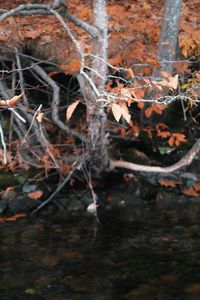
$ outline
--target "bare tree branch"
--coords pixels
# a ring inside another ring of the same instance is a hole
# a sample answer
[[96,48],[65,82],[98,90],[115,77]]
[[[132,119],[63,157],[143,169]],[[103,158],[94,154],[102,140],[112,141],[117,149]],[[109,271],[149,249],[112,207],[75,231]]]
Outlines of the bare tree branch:
[[80,54],[81,60],[81,70],[83,69],[84,65],[84,55],[79,43],[78,42],[73,34],[71,30],[64,21],[60,14],[56,11],[52,9],[49,11],[51,11],[53,15],[54,15],[61,24],[65,30],[76,47],[79,54]]
[[47,73],[40,67],[41,66],[36,65],[34,67],[33,65],[33,70],[45,81],[49,84],[53,91],[52,110],[52,117],[55,123],[59,128],[63,129],[66,133],[71,135],[81,140],[82,141],[86,141],[86,140],[85,136],[82,135],[71,129],[60,120],[59,116],[58,109],[60,102],[60,89],[59,87],[53,79],[49,77]]
[[131,163],[126,161],[114,160],[110,160],[110,170],[112,170],[115,168],[123,168],[128,169],[134,171],[146,172],[153,173],[170,173],[175,172],[182,168],[182,167],[190,165],[193,160],[200,150],[200,137],[193,146],[186,154],[183,158],[176,163],[170,166],[166,167],[152,166],[142,165]]
[[87,23],[82,20],[79,19],[74,16],[71,15],[67,13],[66,12],[65,16],[67,19],[79,27],[84,30],[93,38],[97,38],[99,33],[98,29],[94,26]]
[[50,195],[50,197],[37,207],[31,214],[32,215],[33,215],[43,208],[45,206],[51,202],[55,196],[55,195],[59,193],[61,189],[65,186],[70,179],[77,170],[80,170],[85,162],[86,158],[84,159],[80,162],[74,166],[74,168],[70,171],[68,175],[61,184],[59,184],[55,191]]
[[19,80],[20,88],[22,95],[23,101],[25,106],[27,107],[26,96],[25,94],[24,79],[22,71],[21,63],[19,55],[19,51],[18,51],[17,47],[15,47],[15,51],[16,61],[17,67],[19,71]]
[[[49,15],[53,13],[54,14],[53,12],[56,12],[60,15],[62,15],[62,12],[58,12],[55,10],[58,8],[53,5],[33,4],[24,4],[10,10],[8,10],[0,9],[0,14],[2,14],[0,17],[0,22],[4,21],[7,18],[11,16],[19,14],[22,15],[38,15],[42,14]],[[64,12],[64,17],[77,26],[84,30],[93,38],[97,38],[99,33],[96,27],[92,25],[82,20],[81,20],[76,17],[69,14],[70,13]]]
[[1,142],[3,149],[3,163],[6,164],[7,162],[7,150],[5,141],[4,136],[3,130],[1,125],[1,121],[0,124],[0,134]]
[[7,18],[14,15],[18,14],[22,11],[25,10],[29,11],[37,9],[48,10],[52,9],[50,5],[34,4],[24,4],[24,5],[22,4],[15,8],[9,10],[4,13],[0,16],[0,22],[4,21]]

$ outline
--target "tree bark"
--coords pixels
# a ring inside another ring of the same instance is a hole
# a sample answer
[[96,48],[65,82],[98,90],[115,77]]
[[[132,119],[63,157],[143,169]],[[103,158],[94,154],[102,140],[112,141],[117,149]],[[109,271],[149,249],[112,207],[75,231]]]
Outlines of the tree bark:
[[90,166],[93,172],[93,174],[98,175],[108,167],[109,161],[107,149],[107,142],[105,128],[106,130],[107,117],[103,106],[104,102],[97,102],[97,99],[103,97],[102,94],[104,92],[107,74],[107,54],[108,38],[107,36],[108,26],[105,0],[93,0],[93,8],[94,26],[99,30],[99,34],[97,38],[93,38],[93,53],[92,70],[90,76],[91,80],[95,85],[99,93],[97,96],[93,89],[87,85],[85,85],[87,113],[88,131],[88,141],[87,143],[88,153],[90,153]]
[[[152,75],[154,79],[162,77],[162,72],[164,71],[172,74],[174,70],[174,62],[177,58],[178,46],[179,20],[181,8],[182,0],[165,0],[165,4],[164,11],[161,28],[159,45],[158,50],[157,59],[160,64],[160,68],[154,68]],[[140,120],[142,124],[151,125],[156,122],[158,116],[153,116],[150,118],[146,118],[144,112],[150,105],[149,103],[145,103],[145,108],[141,113]],[[155,99],[158,92],[161,92],[156,88],[152,89],[146,96],[147,99]],[[167,95],[170,90],[163,88],[162,93],[163,91],[163,97]]]
[[161,71],[166,71],[170,73],[174,72],[173,71],[173,63],[176,59],[177,57],[178,43],[179,23],[179,19],[181,8],[182,0],[166,0],[165,3],[164,13],[163,18],[161,29],[159,46],[158,53],[158,60],[160,63],[160,68],[156,70],[155,69],[154,75],[160,76]]

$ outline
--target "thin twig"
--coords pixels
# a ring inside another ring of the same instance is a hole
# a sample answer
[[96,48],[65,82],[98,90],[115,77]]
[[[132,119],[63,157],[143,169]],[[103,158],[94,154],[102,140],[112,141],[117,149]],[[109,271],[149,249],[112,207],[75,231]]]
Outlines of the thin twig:
[[26,123],[26,121],[14,108],[8,107],[8,111],[9,109],[21,122]]
[[3,148],[3,163],[6,164],[7,162],[7,151],[5,142],[4,137],[3,128],[2,130],[1,122],[0,125],[0,133],[1,141]]
[[59,184],[55,191],[50,195],[50,197],[37,207],[31,214],[32,215],[36,214],[40,209],[41,211],[41,209],[52,201],[56,194],[58,194],[61,190],[67,183],[73,175],[75,172],[76,171],[81,169],[85,161],[84,159],[83,161],[82,161],[78,164],[70,171],[68,175],[61,184]]
[[91,37],[95,39],[96,38],[97,38],[99,33],[98,29],[94,26],[87,23],[82,20],[78,19],[78,18],[67,13],[66,12],[65,16],[67,19],[79,27],[84,30],[90,35],[91,35]]
[[35,112],[33,116],[29,127],[26,133],[23,138],[22,142],[21,140],[21,146],[20,144],[21,148],[24,144],[24,143],[26,140],[29,134],[29,133],[34,125],[35,120],[38,114],[38,112],[40,109],[42,105],[40,105]]
[[81,60],[81,70],[83,70],[84,66],[84,54],[82,50],[80,45],[73,34],[71,30],[64,21],[60,14],[56,11],[52,9],[50,11],[57,19],[63,27],[70,38],[71,40],[74,44],[80,56]]
[[[43,131],[43,127],[41,122],[39,122],[39,127],[41,135],[41,136],[46,147],[46,150],[49,155],[54,163],[56,168],[59,169],[59,166],[55,159],[53,154],[50,149],[49,144],[49,143],[46,138]],[[40,112],[41,114],[41,109],[42,105],[41,104],[37,110],[37,114],[38,116]]]
[[62,129],[68,134],[70,134],[81,140],[85,142],[86,140],[85,136],[82,135],[71,129],[66,125],[59,119],[58,109],[60,101],[60,89],[59,87],[53,79],[49,77],[47,73],[39,66],[38,65],[33,67],[34,71],[45,81],[49,84],[53,91],[52,111],[52,117],[56,125],[58,125],[58,127]]
[[19,74],[19,80],[20,88],[22,95],[22,97],[24,101],[25,106],[27,106],[25,91],[24,83],[24,79],[22,71],[21,63],[19,55],[19,51],[18,51],[17,47],[15,47],[15,51],[16,61],[17,67],[19,71],[18,70]]
[[[15,8],[10,10],[0,9],[0,14],[2,14],[0,18],[0,22],[11,16],[19,14],[20,15],[29,15],[27,16],[36,15],[48,15],[52,14],[52,10],[56,11],[52,5],[31,4],[26,4],[28,5],[21,5]],[[97,38],[98,34],[98,29],[86,22],[77,18],[78,17],[73,16],[66,12],[63,15],[66,18],[77,26],[86,31],[93,38]],[[62,14],[62,11],[58,13],[62,15]]]

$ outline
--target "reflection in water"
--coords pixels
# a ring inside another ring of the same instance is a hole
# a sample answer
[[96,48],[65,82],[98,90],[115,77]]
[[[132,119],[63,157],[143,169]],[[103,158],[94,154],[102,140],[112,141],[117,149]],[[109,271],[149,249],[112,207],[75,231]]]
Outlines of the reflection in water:
[[112,214],[103,220],[97,231],[93,218],[82,215],[69,217],[67,212],[50,217],[20,220],[14,223],[2,223],[0,237],[1,242],[0,253],[0,300],[25,300],[29,299],[46,300],[65,300],[75,299],[88,300],[93,299],[97,300],[150,299],[166,300],[175,299],[200,299],[200,243],[199,238],[200,234],[199,210],[191,206],[181,210],[155,211],[149,209],[134,217],[130,223],[112,221]]

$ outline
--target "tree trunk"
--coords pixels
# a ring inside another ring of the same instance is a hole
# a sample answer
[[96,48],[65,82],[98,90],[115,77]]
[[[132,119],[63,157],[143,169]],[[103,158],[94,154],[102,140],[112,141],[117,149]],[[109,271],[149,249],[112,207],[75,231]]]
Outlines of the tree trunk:
[[93,53],[94,57],[92,63],[92,70],[90,76],[91,80],[95,85],[98,92],[98,96],[92,88],[87,85],[85,88],[86,96],[87,113],[88,133],[88,138],[87,147],[90,154],[90,166],[93,172],[93,174],[98,175],[102,171],[106,169],[108,165],[109,159],[108,161],[107,142],[106,135],[105,128],[106,130],[107,117],[103,106],[104,102],[97,102],[97,99],[103,97],[102,95],[103,91],[104,93],[107,74],[107,51],[108,39],[107,34],[108,26],[105,0],[93,0],[93,4],[94,26],[98,29],[99,33],[98,38],[93,39]]
[[165,6],[163,19],[161,29],[159,46],[158,55],[158,60],[160,63],[160,68],[156,70],[155,69],[154,76],[159,76],[161,71],[166,71],[170,73],[174,72],[173,71],[173,63],[177,58],[178,43],[179,21],[179,17],[181,8],[182,0],[166,0],[165,2]]
[[[163,16],[161,28],[159,46],[158,51],[157,58],[160,64],[160,68],[154,68],[153,73],[153,78],[158,78],[162,77],[161,71],[165,71],[171,74],[173,73],[174,67],[173,65],[175,60],[177,59],[178,43],[179,23],[179,19],[182,1],[183,0],[165,0],[164,14]],[[141,113],[140,120],[143,125],[151,125],[156,122],[157,119],[159,119],[158,116],[153,115],[151,118],[146,118],[144,113],[145,109],[149,107],[150,105],[149,103],[145,103],[145,108]],[[161,92],[156,88],[149,92],[146,96],[147,99],[155,99],[158,92]],[[162,93],[163,91],[163,96],[168,94],[168,89],[163,88]]]

